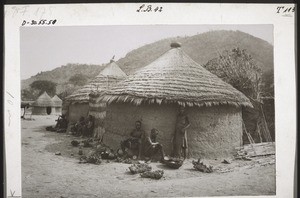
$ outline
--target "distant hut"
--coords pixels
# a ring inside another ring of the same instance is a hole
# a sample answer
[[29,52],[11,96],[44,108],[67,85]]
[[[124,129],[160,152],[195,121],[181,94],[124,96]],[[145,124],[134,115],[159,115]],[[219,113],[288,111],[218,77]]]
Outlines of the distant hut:
[[34,104],[34,101],[33,101],[21,101],[21,118],[25,118],[25,115],[29,113],[29,111],[28,113],[29,108],[31,113],[31,108],[30,108],[33,102]]
[[52,99],[53,104],[52,109],[53,114],[60,115],[62,112],[62,101],[56,94]]
[[48,92],[44,92],[44,93],[40,95],[36,101],[32,104],[32,115],[48,115],[52,114],[52,110],[53,104],[51,97],[46,93]]
[[127,76],[113,60],[111,60],[109,64],[90,82],[86,85],[76,91],[66,98],[66,101],[64,101],[63,108],[66,113],[67,111],[67,115],[70,122],[71,123],[78,121],[81,116],[86,117],[89,115],[89,94],[92,92],[96,91],[100,91],[107,88],[113,83],[117,82],[123,79]]
[[134,128],[134,124],[136,120],[141,120],[144,130],[149,132],[153,128],[157,128],[160,132],[158,141],[162,143],[167,154],[171,154],[172,146],[171,140],[175,130],[175,124],[179,106],[185,106],[191,124],[188,130],[187,136],[189,149],[188,153],[189,157],[200,157],[213,158],[227,156],[231,155],[235,147],[242,145],[242,135],[243,131],[241,106],[247,106],[252,107],[252,105],[246,96],[205,69],[193,60],[185,53],[181,49],[180,43],[171,43],[171,49],[156,60],[127,78],[113,87],[104,94],[100,95],[95,101],[99,103],[103,102],[107,103],[106,112],[103,120],[105,131],[103,138],[103,142],[113,148],[118,148],[121,140],[127,138],[130,131]]

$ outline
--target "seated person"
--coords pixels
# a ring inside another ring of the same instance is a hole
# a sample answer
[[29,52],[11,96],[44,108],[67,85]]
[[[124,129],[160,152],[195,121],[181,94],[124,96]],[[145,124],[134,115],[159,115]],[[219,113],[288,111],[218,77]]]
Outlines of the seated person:
[[65,129],[66,130],[68,126],[68,120],[67,120],[65,115],[62,115],[62,119],[60,124],[60,128],[63,129]]
[[73,126],[71,130],[73,135],[76,136],[81,136],[85,127],[86,123],[85,124],[85,120],[83,116],[81,116],[78,122],[76,122],[74,126]]
[[57,126],[56,124],[55,128],[58,133],[61,133],[66,132],[68,125],[68,120],[67,120],[65,115],[64,114],[60,116],[59,117],[57,121]]
[[161,161],[165,160],[164,159],[164,154],[165,156],[162,145],[157,142],[157,139],[156,141],[159,132],[158,130],[153,128],[150,134],[149,133],[145,133],[144,140],[144,153],[143,153],[145,157],[149,157],[149,158],[153,159],[154,156],[159,152],[161,156]]
[[144,134],[144,132],[141,127],[142,124],[141,121],[136,121],[135,125],[135,129],[130,133],[130,138],[126,140],[121,142],[121,148],[123,152],[124,153],[125,153],[125,149],[138,150],[138,157],[140,160],[141,154],[141,148],[142,150],[141,141],[142,137]]
[[86,123],[84,127],[82,135],[86,137],[91,137],[93,133],[94,125],[94,117],[91,115],[89,115]]

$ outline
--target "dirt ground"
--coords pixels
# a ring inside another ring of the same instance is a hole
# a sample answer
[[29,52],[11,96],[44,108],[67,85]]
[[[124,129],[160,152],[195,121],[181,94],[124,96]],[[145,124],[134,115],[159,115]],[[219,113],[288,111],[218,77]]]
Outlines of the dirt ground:
[[[45,126],[54,125],[57,117],[51,116],[32,116],[33,120],[22,120],[22,196],[30,198],[42,198],[47,197],[56,198],[62,198],[111,197],[186,197],[248,195],[275,195],[276,190],[275,173],[275,160],[274,156],[254,158],[250,161],[238,160],[231,159],[231,164],[226,164],[220,163],[225,159],[208,160],[204,162],[214,166],[214,173],[203,173],[193,169],[192,159],[186,160],[181,168],[177,170],[170,169],[159,163],[150,163],[153,170],[160,169],[164,169],[164,176],[159,180],[153,180],[130,174],[128,168],[131,164],[120,163],[109,161],[104,161],[99,165],[79,163],[78,148],[71,146],[70,142],[75,139],[73,136],[46,131]],[[84,148],[83,152],[87,153],[90,149]],[[54,155],[59,151],[62,155]]]

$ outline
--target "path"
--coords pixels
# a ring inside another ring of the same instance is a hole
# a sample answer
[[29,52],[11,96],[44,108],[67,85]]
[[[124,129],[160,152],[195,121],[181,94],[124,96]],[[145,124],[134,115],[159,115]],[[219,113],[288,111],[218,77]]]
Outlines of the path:
[[[233,163],[235,168],[234,171],[225,173],[203,173],[193,170],[189,160],[178,170],[170,170],[165,168],[159,163],[151,163],[152,169],[164,168],[165,173],[161,180],[152,180],[128,173],[129,164],[117,163],[113,162],[109,163],[104,162],[100,165],[86,164],[79,164],[76,155],[72,158],[66,150],[69,146],[64,142],[70,142],[72,138],[64,134],[53,133],[45,131],[45,127],[49,125],[53,125],[55,117],[48,116],[44,117],[40,116],[35,116],[33,120],[22,120],[22,181],[23,197],[34,198],[50,197],[53,198],[67,198],[106,197],[147,197],[202,196],[259,195],[275,195],[275,165],[256,166],[255,164],[240,162],[241,167],[236,167],[237,162]],[[62,156],[54,155],[56,149],[61,149]]]

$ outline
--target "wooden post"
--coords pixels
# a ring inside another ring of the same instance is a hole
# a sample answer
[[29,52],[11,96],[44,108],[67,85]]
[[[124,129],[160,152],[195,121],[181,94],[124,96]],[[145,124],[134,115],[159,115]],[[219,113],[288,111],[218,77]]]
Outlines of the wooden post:
[[257,121],[257,132],[259,135],[260,143],[262,143],[262,138],[260,128],[260,123],[259,125]]
[[261,113],[262,113],[263,123],[265,130],[266,135],[265,133],[265,135],[266,141],[271,142],[273,141],[271,137],[270,133],[266,120],[263,110],[262,105],[260,105]]
[[256,156],[256,152],[253,145],[255,143],[253,139],[249,133],[248,133],[244,123],[244,120],[243,122],[243,126],[245,130],[245,134],[246,133],[249,140],[251,146]]

